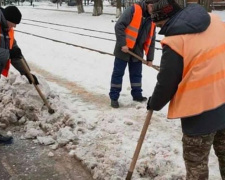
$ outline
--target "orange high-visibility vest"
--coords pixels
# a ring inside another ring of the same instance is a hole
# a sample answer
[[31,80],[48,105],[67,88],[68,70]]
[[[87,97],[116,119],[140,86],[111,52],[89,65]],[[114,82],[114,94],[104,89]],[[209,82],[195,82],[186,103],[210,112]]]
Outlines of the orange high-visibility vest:
[[211,22],[208,28],[204,32],[200,33],[190,34],[171,36],[166,37],[161,41],[162,45],[165,44],[167,45],[176,52],[183,57],[183,70],[182,79],[174,96],[170,102],[169,107],[168,114],[168,118],[179,118],[188,117],[201,114],[202,113],[217,108],[225,103],[225,28],[224,24],[216,15],[210,14]]
[[[134,12],[133,17],[131,22],[125,30],[126,36],[126,44],[131,50],[134,47],[136,40],[138,36],[138,32],[141,24],[142,18],[142,9],[138,4],[134,4]],[[156,24],[152,22],[151,25],[151,29],[149,33],[149,35],[144,45],[145,54],[147,55],[152,39],[154,35],[155,25]]]
[[151,25],[151,30],[150,30],[148,38],[147,37],[146,41],[144,45],[145,55],[147,55],[148,51],[149,51],[152,39],[153,38],[156,25],[156,24],[152,22]]
[[[12,27],[9,31],[8,36],[9,34],[9,40],[10,38],[9,43],[9,49],[12,49],[13,44],[14,40],[14,31]],[[8,75],[8,74],[11,62],[11,60],[10,58],[7,62],[7,63],[2,72],[2,76],[3,74],[6,78]]]

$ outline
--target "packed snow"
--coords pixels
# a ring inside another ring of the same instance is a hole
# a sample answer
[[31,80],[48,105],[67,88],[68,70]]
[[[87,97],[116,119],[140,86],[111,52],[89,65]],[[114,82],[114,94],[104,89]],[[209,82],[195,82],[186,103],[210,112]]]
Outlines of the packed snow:
[[[15,37],[33,73],[37,75],[40,83],[39,87],[54,110],[55,114],[49,114],[47,109],[34,87],[28,83],[26,78],[22,76],[12,67],[8,78],[2,77],[0,81],[0,123],[1,131],[6,133],[9,126],[18,125],[23,133],[22,139],[30,139],[37,143],[49,146],[49,156],[54,156],[50,151],[60,148],[66,147],[69,156],[78,158],[91,172],[94,179],[103,180],[120,180],[125,179],[147,114],[146,103],[133,102],[130,93],[130,86],[127,70],[124,76],[123,88],[119,102],[121,107],[117,109],[110,108],[109,92],[111,75],[114,61],[114,57],[106,54],[102,54],[82,48],[76,47],[70,44],[78,45],[111,53],[113,52],[115,41],[110,41],[79,35],[79,33],[87,33],[83,30],[65,26],[73,26],[114,33],[115,17],[116,8],[105,4],[103,12],[112,13],[95,17],[90,13],[77,14],[76,7],[69,7],[64,3],[59,7],[49,2],[34,2],[34,6],[29,6],[26,2],[18,7],[23,15],[22,22],[16,28]],[[185,179],[185,169],[182,157],[182,136],[180,120],[167,120],[167,106],[158,112],[154,112],[133,174],[133,179],[176,180]],[[157,71],[144,65],[143,72],[143,95],[149,97],[153,91],[156,81]],[[210,180],[221,180],[218,168],[217,159],[212,149],[210,156],[209,168],[210,172]],[[156,49],[154,64],[159,65],[160,61],[161,51]],[[93,6],[84,6],[85,12],[92,12]],[[225,12],[213,11],[219,15],[225,20]],[[102,37],[102,33],[89,32],[90,35]],[[105,38],[115,39],[115,35],[109,34]],[[56,42],[50,39],[66,42],[71,45]],[[55,24],[38,23],[32,20],[47,22]],[[38,38],[40,35],[51,39]],[[164,38],[157,35],[157,39]],[[54,24],[65,25],[60,27]],[[155,46],[160,48],[160,43]],[[50,10],[41,10],[43,8]]]

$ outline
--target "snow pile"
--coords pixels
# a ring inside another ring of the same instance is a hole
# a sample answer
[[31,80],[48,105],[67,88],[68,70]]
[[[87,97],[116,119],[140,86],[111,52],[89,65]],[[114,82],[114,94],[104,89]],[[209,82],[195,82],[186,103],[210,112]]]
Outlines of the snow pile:
[[[2,78],[0,82],[0,111],[2,112],[0,116],[0,127],[5,128],[11,125],[19,125],[21,131],[24,132],[22,138],[31,139],[37,143],[48,146],[53,150],[64,146],[68,151],[68,156],[78,158],[91,172],[94,179],[103,180],[124,180],[128,172],[141,130],[145,121],[144,117],[146,114],[146,105],[135,102],[128,103],[126,108],[113,109],[108,106],[96,106],[88,102],[83,102],[77,97],[72,96],[68,94],[64,97],[51,90],[49,86],[43,78],[39,76],[38,77],[40,83],[39,87],[51,106],[55,110],[55,114],[49,114],[46,107],[33,86],[28,83],[25,77],[11,73],[8,78]],[[182,134],[179,120],[172,121],[165,118],[165,114],[158,112],[154,112],[141,151],[139,155],[133,175],[133,179],[137,180],[142,179],[167,180],[185,180],[185,172],[184,163],[182,157],[182,146],[181,142]],[[219,179],[218,169],[214,169],[218,167],[215,155],[211,153],[210,158],[210,171],[214,172],[211,176],[213,180]],[[47,155],[51,158],[55,154],[51,152]]]
[[78,140],[77,132],[77,128],[76,121],[72,118],[70,114],[66,109],[66,105],[61,102],[59,96],[52,91],[50,89],[47,83],[42,77],[38,77],[40,83],[39,87],[44,95],[50,103],[52,107],[56,112],[53,114],[49,114],[47,108],[38,94],[33,85],[30,85],[27,81],[25,77],[16,75],[11,72],[9,78],[2,78],[0,85],[0,109],[1,113],[0,118],[0,125],[3,129],[12,124],[17,125],[25,125],[20,127],[24,132],[24,138],[29,139],[36,139],[37,142],[41,144],[48,145],[54,144],[56,146],[64,146],[70,142],[76,144]]
[[[97,111],[94,106],[85,106],[86,110],[93,111],[93,119],[87,118],[78,112],[85,110],[79,110],[82,106],[77,106],[76,110],[73,110],[73,115],[67,106],[70,104],[64,103],[56,93],[52,91],[46,82],[42,77],[38,76],[40,84],[39,87],[51,106],[55,110],[55,114],[49,114],[46,107],[33,86],[28,83],[25,77],[11,73],[8,78],[2,78],[0,84],[0,109],[1,111],[0,124],[2,128],[6,128],[11,125],[20,125],[20,129],[25,134],[20,138],[32,139],[39,144],[48,145],[53,149],[64,147],[69,151],[68,155],[72,157],[76,156],[92,173],[94,179],[124,179],[127,173],[139,135],[142,123],[137,122],[138,119],[142,119],[141,115],[146,112],[145,105],[135,104],[133,113],[123,114],[123,110],[113,111],[106,113]],[[169,145],[169,143],[164,144],[152,141],[148,145],[154,149],[150,151],[145,148],[146,153],[141,155],[136,167],[138,172],[134,174],[135,179],[142,177],[150,177],[154,178],[158,177],[162,177],[175,166],[169,157],[180,151]],[[183,174],[179,172],[174,175],[178,179],[183,177],[176,174]],[[166,175],[167,180],[173,175]],[[154,120],[160,120],[160,118],[155,117]],[[141,113],[138,117],[137,112]]]
[[[144,123],[142,117],[146,111],[144,106],[139,105],[131,112],[128,107],[128,111],[130,113],[122,114],[124,110],[111,111],[108,115],[104,114],[95,117],[99,120],[94,121],[95,118],[91,119],[97,124],[96,131],[83,134],[80,144],[75,150],[77,158],[83,160],[84,165],[90,169],[93,175],[94,179],[117,180],[125,179],[127,174],[140,133],[142,127]],[[140,152],[138,161],[137,161],[133,176],[134,179],[154,179],[161,180],[165,179],[166,180],[185,179],[184,165],[182,159],[182,152],[180,144],[181,133],[178,121],[168,122],[162,122],[166,120],[160,117],[163,115],[160,113],[155,113],[152,118],[152,122],[149,131],[146,135],[141,152]],[[177,142],[171,144],[170,138]]]

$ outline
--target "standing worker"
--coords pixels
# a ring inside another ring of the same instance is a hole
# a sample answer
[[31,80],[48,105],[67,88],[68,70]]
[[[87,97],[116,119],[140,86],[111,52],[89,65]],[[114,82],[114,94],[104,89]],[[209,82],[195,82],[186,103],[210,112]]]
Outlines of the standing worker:
[[[26,75],[24,68],[23,70],[23,65],[21,61],[22,55],[22,53],[20,49],[17,44],[16,40],[14,38],[14,32],[13,28],[15,28],[17,24],[19,24],[21,20],[22,15],[18,8],[15,6],[9,6],[4,9],[0,7],[0,19],[1,17],[0,24],[1,28],[0,47],[0,76],[1,74],[7,78],[10,65],[11,64],[19,71],[21,75],[25,75],[29,81],[31,85],[32,81],[27,74]],[[8,144],[12,142],[12,137],[6,136],[4,136],[0,134],[0,145],[1,143],[6,144]],[[37,79],[35,75],[33,75],[34,80],[36,85],[39,84]]]
[[114,108],[118,108],[119,106],[118,100],[122,89],[122,81],[127,63],[129,67],[129,72],[131,87],[131,94],[134,101],[142,102],[147,100],[147,98],[142,96],[142,90],[141,86],[142,76],[142,62],[136,58],[128,54],[128,50],[130,50],[141,57],[143,57],[143,50],[147,58],[147,65],[152,67],[152,62],[154,58],[155,42],[155,25],[152,21],[150,15],[152,8],[152,4],[155,0],[147,0],[142,2],[137,3],[127,8],[121,16],[115,25],[116,43],[114,51],[115,58],[114,67],[111,79],[111,86],[109,95],[111,100],[111,106]]
[[157,77],[158,81],[152,95],[149,99],[147,109],[158,111],[170,101],[168,113],[168,119],[174,119],[181,118],[181,123],[183,134],[182,143],[183,141],[183,156],[186,168],[186,180],[207,180],[209,175],[208,164],[209,153],[212,145],[218,158],[221,176],[223,180],[225,179],[225,83],[225,25],[216,15],[208,13],[204,8],[197,4],[192,4],[183,9],[173,0],[161,0],[153,5],[152,19],[161,29],[159,33],[166,36],[161,42],[163,49],[163,53],[161,58],[160,71]]

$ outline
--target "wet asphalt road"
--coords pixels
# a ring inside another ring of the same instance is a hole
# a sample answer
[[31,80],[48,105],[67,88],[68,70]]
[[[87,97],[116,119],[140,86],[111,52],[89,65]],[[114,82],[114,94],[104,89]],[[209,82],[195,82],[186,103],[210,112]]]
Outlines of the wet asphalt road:
[[54,157],[49,157],[48,154],[50,152],[50,147],[43,146],[36,144],[31,140],[24,140],[20,139],[21,134],[15,131],[13,134],[14,139],[13,144],[9,145],[0,145],[0,180],[91,180],[93,179],[89,172],[82,166],[80,162],[74,158],[69,157],[67,152],[62,148],[55,151],[51,150],[54,154]]

